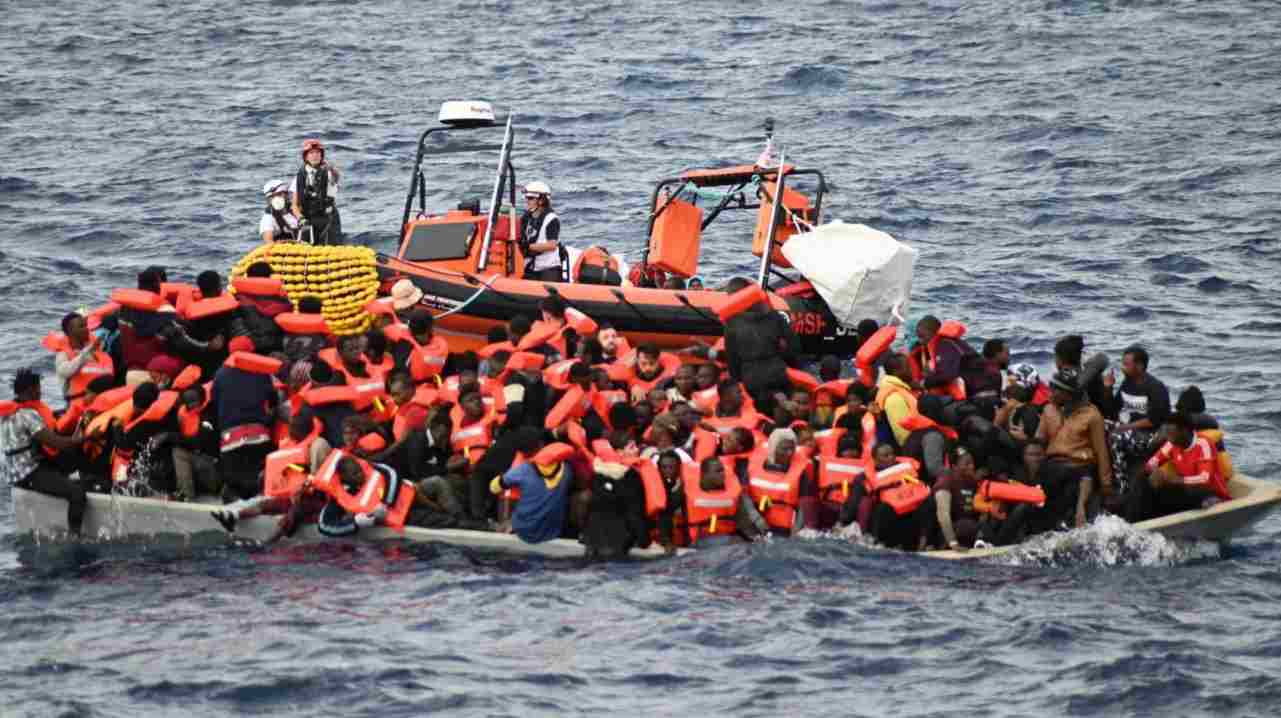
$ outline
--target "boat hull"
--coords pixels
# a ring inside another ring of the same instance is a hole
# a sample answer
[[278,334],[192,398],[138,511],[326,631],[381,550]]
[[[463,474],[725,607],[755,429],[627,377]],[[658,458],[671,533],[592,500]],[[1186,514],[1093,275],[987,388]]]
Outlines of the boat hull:
[[[1137,523],[1134,528],[1159,534],[1169,539],[1226,543],[1236,534],[1257,522],[1281,504],[1281,484],[1244,477],[1233,477],[1228,487],[1233,498],[1207,509],[1185,511]],[[1018,545],[963,551],[930,551],[923,554],[932,558],[951,560],[972,560],[1000,556],[1018,550]]]
[[[171,535],[190,536],[207,532],[226,533],[210,513],[218,505],[183,503],[90,493],[82,534],[93,539],[106,541]],[[413,542],[433,542],[481,550],[556,558],[585,558],[585,547],[576,541],[559,539],[537,544],[527,544],[512,534],[454,529],[428,529],[407,527],[402,534],[385,527],[361,529],[353,540],[374,541],[401,539]],[[13,493],[15,519],[19,533],[55,538],[64,537],[66,532],[66,501],[15,487]],[[272,536],[279,516],[260,516],[238,522],[235,535],[239,538],[262,541]],[[293,542],[315,542],[341,540],[321,535],[314,525],[302,525],[289,540]],[[628,556],[643,559],[661,558],[666,555],[661,547],[654,546],[647,549],[634,549]]]

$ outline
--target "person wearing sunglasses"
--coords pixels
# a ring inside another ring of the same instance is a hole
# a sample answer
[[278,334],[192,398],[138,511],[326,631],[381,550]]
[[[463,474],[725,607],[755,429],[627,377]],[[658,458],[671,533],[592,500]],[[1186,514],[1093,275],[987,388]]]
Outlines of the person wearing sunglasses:
[[568,253],[559,240],[560,220],[551,207],[551,188],[543,181],[533,181],[525,187],[526,211],[521,220],[521,245],[527,259],[524,275],[526,279],[549,282],[566,282],[568,263]]

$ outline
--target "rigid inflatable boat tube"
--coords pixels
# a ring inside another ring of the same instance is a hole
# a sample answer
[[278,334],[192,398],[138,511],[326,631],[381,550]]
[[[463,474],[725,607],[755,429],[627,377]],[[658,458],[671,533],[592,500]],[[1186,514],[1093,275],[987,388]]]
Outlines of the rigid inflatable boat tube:
[[765,291],[758,285],[753,284],[730,295],[728,299],[719,306],[716,311],[718,318],[724,323],[735,316],[762,302],[769,303],[769,298]]

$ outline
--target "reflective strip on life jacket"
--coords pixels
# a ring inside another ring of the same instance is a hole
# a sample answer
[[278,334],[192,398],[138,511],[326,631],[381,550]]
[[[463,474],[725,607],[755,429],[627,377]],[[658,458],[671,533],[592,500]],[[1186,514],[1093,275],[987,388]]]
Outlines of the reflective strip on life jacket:
[[699,484],[700,473],[696,468],[683,478],[686,501],[686,514],[691,543],[695,545],[701,537],[715,535],[733,535],[736,531],[735,518],[742,489],[731,468],[727,468],[724,488],[717,491],[703,491]]

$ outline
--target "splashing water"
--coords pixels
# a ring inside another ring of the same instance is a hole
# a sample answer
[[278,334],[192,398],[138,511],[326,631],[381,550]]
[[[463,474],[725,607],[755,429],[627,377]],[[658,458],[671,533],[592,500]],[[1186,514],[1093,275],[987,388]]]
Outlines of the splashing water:
[[1208,558],[1218,558],[1221,554],[1220,545],[1207,541],[1185,542],[1172,540],[1156,533],[1137,529],[1119,517],[1107,515],[1100,517],[1088,526],[1064,532],[1055,532],[1034,537],[1012,551],[993,558],[994,562],[1016,566],[1036,566],[1057,567],[1074,565],[1121,566],[1125,565],[1148,566],[1174,566]]

